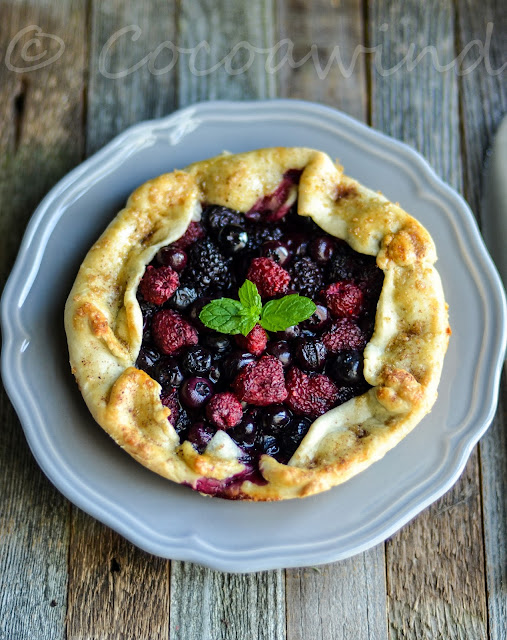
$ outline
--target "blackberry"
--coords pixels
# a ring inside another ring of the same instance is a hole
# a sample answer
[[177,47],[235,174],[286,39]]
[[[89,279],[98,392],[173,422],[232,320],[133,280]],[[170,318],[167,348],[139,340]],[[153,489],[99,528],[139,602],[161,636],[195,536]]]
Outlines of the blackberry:
[[247,225],[248,240],[247,249],[251,252],[258,252],[264,243],[270,241],[280,240],[283,234],[283,232],[281,228],[277,226],[270,226],[251,224],[253,225]]
[[295,257],[289,270],[292,278],[290,286],[302,295],[312,298],[316,297],[317,293],[321,289],[323,282],[323,276],[321,271],[317,264],[307,257]]
[[378,268],[374,257],[359,254],[343,241],[338,241],[331,259],[328,264],[327,276],[330,282],[337,282],[343,280],[351,280],[356,282],[360,282],[366,279],[374,278],[377,273]]
[[193,284],[194,288],[202,295],[220,289],[226,290],[231,286],[230,259],[225,258],[218,248],[209,238],[205,239],[193,245],[189,252],[189,265],[185,271],[185,279],[189,284]]

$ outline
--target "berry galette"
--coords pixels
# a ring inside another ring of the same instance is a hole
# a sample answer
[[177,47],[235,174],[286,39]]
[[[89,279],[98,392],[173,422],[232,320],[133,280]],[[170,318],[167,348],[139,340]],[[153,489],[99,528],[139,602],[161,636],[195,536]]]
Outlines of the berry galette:
[[308,496],[342,483],[380,458],[414,428],[434,404],[450,332],[433,241],[423,226],[398,206],[343,174],[325,153],[305,148],[272,148],[234,155],[225,154],[155,178],[139,187],[86,256],[64,310],[71,366],[87,405],[97,422],[136,460],[163,476],[205,494],[234,499],[274,500]]

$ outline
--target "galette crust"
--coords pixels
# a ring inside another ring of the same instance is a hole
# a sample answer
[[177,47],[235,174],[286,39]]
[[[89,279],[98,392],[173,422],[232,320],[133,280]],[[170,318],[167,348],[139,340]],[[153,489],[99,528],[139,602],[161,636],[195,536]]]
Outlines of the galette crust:
[[321,152],[305,148],[271,148],[234,155],[225,154],[155,178],[140,186],[90,250],[82,264],[66,304],[65,321],[72,371],[92,416],[119,445],[144,466],[173,481],[198,488],[202,478],[223,481],[244,471],[243,465],[220,446],[199,455],[188,441],[182,444],[168,419],[169,411],[160,401],[160,385],[135,365],[142,339],[142,314],[136,299],[136,289],[146,267],[160,248],[181,237],[191,220],[199,220],[202,202],[223,205],[246,213],[260,197],[274,192],[288,169],[302,169],[297,195],[299,215],[311,217],[323,230],[346,241],[357,252],[373,256],[384,273],[384,282],[377,309],[374,333],[364,352],[364,375],[372,389],[317,418],[287,466],[264,454],[259,465],[267,484],[259,485],[245,480],[238,488],[238,497],[255,500],[276,500],[312,495],[342,483],[378,460],[413,429],[434,404],[450,332],[440,277],[433,265],[437,258],[434,243],[424,227],[397,205],[343,174],[342,168]]

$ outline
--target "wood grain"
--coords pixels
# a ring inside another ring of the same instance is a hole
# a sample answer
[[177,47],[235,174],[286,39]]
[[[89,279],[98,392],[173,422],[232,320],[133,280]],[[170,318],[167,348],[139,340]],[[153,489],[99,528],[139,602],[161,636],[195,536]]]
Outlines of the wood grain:
[[278,42],[287,41],[284,45],[280,44],[279,53],[277,59],[281,62],[285,53],[288,58],[277,73],[281,95],[287,97],[305,99],[334,106],[361,120],[366,120],[367,97],[365,69],[363,4],[362,0],[340,0],[334,3],[327,0],[317,0],[311,3],[305,3],[298,0],[284,0],[278,3]]
[[[144,553],[105,526],[73,507],[69,562],[69,583],[67,637],[71,639],[148,638],[152,640],[169,637],[169,562]],[[156,75],[151,72],[148,62],[131,70],[161,43],[175,36],[174,5],[162,1],[132,4],[111,0],[106,2],[93,2],[90,19],[91,33],[86,150],[88,154],[98,149],[127,126],[137,121],[166,114],[174,108],[174,73]],[[120,35],[124,26],[131,26],[131,30]],[[160,56],[156,63],[166,64]],[[106,74],[119,74],[115,79]],[[131,40],[138,33],[138,40]]]
[[[484,564],[478,456],[475,450],[461,478],[447,494],[392,538],[386,545],[387,555],[388,609],[390,636],[394,638],[473,638],[478,640],[487,637],[487,617],[485,597]],[[454,58],[454,7],[452,2],[431,1],[423,4],[412,1],[401,4],[378,1],[371,3],[369,14],[370,45],[381,47],[382,54],[371,70],[371,112],[373,125],[411,144],[424,154],[441,177],[457,189],[462,188],[462,167],[460,151],[458,93],[457,79],[452,69],[442,70],[443,65]],[[440,71],[429,54],[410,67],[403,60],[413,45],[415,59],[425,46],[433,46],[441,64]]]
[[366,640],[387,638],[387,628],[385,590],[385,562],[383,544],[373,549],[338,563],[287,571],[287,637],[291,640],[307,640],[310,628],[314,640]]
[[274,19],[273,0],[255,0],[245,3],[229,0],[210,3],[204,0],[182,3],[179,20],[180,46],[190,52],[180,56],[178,68],[178,104],[184,106],[199,101],[221,99],[239,100],[244,99],[260,99],[274,97],[275,87],[273,75],[266,72],[265,65],[266,53],[273,45],[273,27]]
[[171,619],[170,640],[282,640],[285,636],[285,593],[282,570],[250,574],[227,574],[203,568],[191,563],[172,562],[171,583]]
[[[466,1],[459,5],[457,31],[458,50],[463,51],[472,42],[483,43],[473,46],[464,60],[460,76],[464,155],[465,161],[465,196],[482,222],[487,213],[481,209],[484,166],[496,129],[507,111],[507,87],[505,81],[505,35],[507,31],[507,8],[504,3],[487,0],[479,5],[474,2]],[[492,425],[480,443],[480,450],[486,566],[490,640],[500,640],[506,638],[507,604],[507,382],[505,374],[501,382],[499,407]],[[474,67],[482,53],[485,57],[481,64]]]
[[[0,72],[0,248],[0,277],[3,283],[11,267],[27,222],[37,204],[50,187],[81,159],[83,147],[81,132],[83,82],[85,58],[84,8],[82,2],[53,3],[10,2],[2,4],[0,26],[1,59]],[[67,562],[69,531],[69,504],[50,484],[32,457],[13,409],[3,391],[0,400],[0,416],[2,427],[0,446],[0,634],[1,640],[63,639],[67,591]],[[37,70],[30,70],[34,63],[27,56],[42,55],[38,61],[41,65],[60,52],[61,56],[52,63]],[[62,38],[63,51],[55,40],[45,33]],[[33,37],[33,41],[23,56],[23,49]]]
[[87,120],[87,155],[91,154],[128,126],[145,119],[160,117],[173,111],[176,105],[177,75],[174,69],[169,68],[172,62],[171,44],[177,44],[178,39],[176,18],[179,4],[178,0],[152,0],[148,3],[128,3],[122,0],[109,0],[102,2],[95,0],[91,5],[90,29],[91,33]]
[[[309,4],[288,0],[278,4],[279,40],[285,39],[293,44],[293,60],[302,60],[314,44],[315,56],[298,68],[286,63],[279,72],[279,94],[284,97],[296,97],[326,103],[341,109],[362,120],[366,119],[367,94],[364,56],[353,57],[363,44],[364,29],[362,3],[354,0],[331,4],[323,0]],[[346,561],[317,567],[286,571],[287,597],[287,637],[291,640],[305,640],[308,636],[308,629],[312,629],[312,637],[324,640],[387,638],[385,567],[384,546],[379,546]]]

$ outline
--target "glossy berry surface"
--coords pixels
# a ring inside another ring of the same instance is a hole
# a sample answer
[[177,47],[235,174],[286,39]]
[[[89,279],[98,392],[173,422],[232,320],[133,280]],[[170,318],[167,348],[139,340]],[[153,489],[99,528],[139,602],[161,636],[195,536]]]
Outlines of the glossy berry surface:
[[321,340],[314,338],[300,338],[297,342],[295,353],[296,360],[298,364],[303,370],[310,371],[320,371],[323,369],[326,362],[327,350],[324,344]]
[[279,240],[266,241],[261,247],[261,253],[262,257],[266,257],[271,259],[282,267],[286,266],[292,255],[286,243]]
[[185,268],[188,260],[186,252],[182,249],[176,249],[167,247],[163,247],[157,254],[156,259],[159,264],[172,268],[174,271],[179,272]]
[[302,329],[312,331],[316,333],[321,332],[329,325],[331,320],[328,308],[320,304],[316,304],[316,310],[313,315],[301,324]]
[[270,341],[267,346],[267,353],[277,358],[281,363],[285,370],[292,362],[292,355],[290,347],[288,342],[284,340],[280,340],[278,341]]
[[328,363],[327,371],[331,378],[337,382],[344,385],[351,385],[358,384],[364,381],[363,374],[363,357],[361,352],[357,350],[342,350]]
[[223,227],[218,234],[218,243],[223,252],[227,254],[235,254],[245,249],[248,243],[248,234],[242,226],[233,224],[230,224]]
[[167,356],[162,356],[155,367],[153,374],[154,379],[164,388],[171,387],[180,387],[183,382],[184,377],[180,367],[180,364],[176,358]]
[[309,248],[309,252],[312,259],[319,265],[326,265],[332,257],[335,251],[336,241],[328,236],[319,236],[311,241]]
[[207,379],[200,377],[193,377],[184,381],[180,393],[180,397],[183,403],[190,409],[196,409],[205,405],[211,397],[213,393],[213,384]]
[[[363,376],[363,349],[373,333],[378,299],[384,278],[373,257],[356,253],[344,242],[325,233],[311,219],[297,216],[297,203],[291,206],[288,199],[302,171],[287,172],[273,193],[258,200],[249,212],[239,212],[220,205],[204,204],[200,222],[193,221],[179,240],[161,248],[147,267],[136,296],[143,316],[143,341],[135,364],[161,385],[161,402],[170,412],[168,420],[183,443],[186,439],[201,455],[219,429],[239,447],[241,462],[260,480],[259,462],[266,453],[287,464],[317,417],[370,388]],[[238,300],[238,290],[247,277],[256,285],[264,303],[294,293],[310,297],[317,306],[311,318],[279,332],[267,332],[257,323],[247,336],[220,333],[205,326],[199,317],[204,305],[223,296]],[[230,481],[204,480],[198,484],[201,491],[226,497]]]
[[199,346],[195,346],[187,349],[183,356],[181,358],[181,366],[183,371],[186,376],[205,376],[210,370],[212,363],[211,353],[205,348]]

